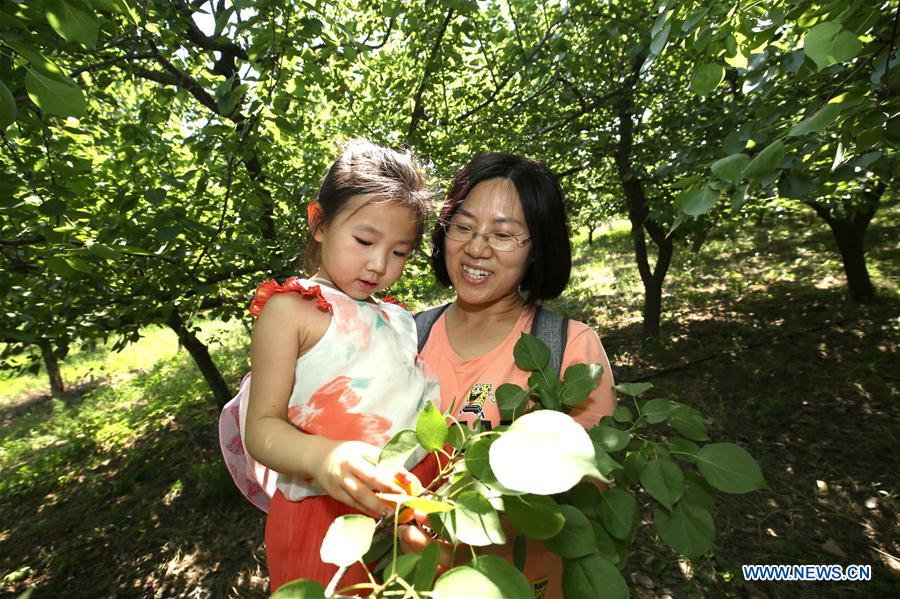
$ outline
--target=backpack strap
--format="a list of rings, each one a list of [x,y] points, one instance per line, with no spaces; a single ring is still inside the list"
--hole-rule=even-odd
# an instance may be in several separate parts
[[[554,312],[542,309],[539,305],[536,309],[530,333],[547,345],[550,350],[550,360],[547,366],[561,377],[561,367],[563,354],[567,343],[568,325],[568,319]],[[418,352],[421,353],[433,326],[436,321],[451,304],[447,303],[443,305],[419,312],[413,315],[417,328]]]
[[[536,337],[546,344],[550,350],[550,360],[547,366],[562,379],[561,367],[563,354],[567,343],[568,327],[568,319],[554,312],[543,309],[539,306],[536,308],[530,334]]]
[[[436,321],[440,316],[450,305],[449,303],[416,313],[413,316],[417,329],[418,349],[418,353],[421,353],[433,326]]]

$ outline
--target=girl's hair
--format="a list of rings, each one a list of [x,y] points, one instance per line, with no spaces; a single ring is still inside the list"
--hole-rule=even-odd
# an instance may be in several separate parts
[[[476,185],[486,180],[498,178],[509,180],[514,186],[522,206],[530,236],[529,262],[520,286],[527,304],[531,304],[560,295],[568,283],[571,269],[571,249],[563,195],[557,176],[544,163],[521,156],[505,153],[485,153],[476,156],[456,173],[451,183],[439,221],[433,229],[431,262],[437,281],[449,288],[451,284],[445,261],[445,230],[442,225],[451,219]]]
[[[364,139],[356,139],[347,143],[324,177],[314,198],[321,206],[318,223],[310,225],[310,234],[306,245],[304,261],[307,268],[312,272],[319,267],[321,252],[320,243],[315,240],[313,234],[315,227],[327,227],[346,207],[350,199],[356,196],[370,196],[372,202],[398,205],[408,208],[413,213],[416,224],[415,247],[419,244],[423,235],[425,221],[432,209],[431,192],[427,189],[417,161],[408,151],[403,153],[376,145]]]

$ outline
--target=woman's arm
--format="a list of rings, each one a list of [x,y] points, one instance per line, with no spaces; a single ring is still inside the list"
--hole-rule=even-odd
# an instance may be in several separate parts
[[[372,491],[403,492],[393,481],[393,475],[375,467],[380,451],[377,447],[360,441],[337,441],[321,436],[304,433],[290,423],[287,414],[298,356],[308,350],[323,336],[331,317],[317,309],[316,303],[305,300],[297,294],[280,294],[268,300],[254,328],[251,343],[251,388],[247,414],[245,434],[248,453],[256,460],[275,471],[294,477],[311,477],[333,498],[363,512],[378,515],[392,511],[386,503],[376,497]]]

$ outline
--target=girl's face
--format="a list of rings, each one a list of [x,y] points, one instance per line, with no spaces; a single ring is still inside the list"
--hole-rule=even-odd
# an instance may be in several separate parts
[[[518,288],[524,276],[528,264],[530,243],[505,252],[494,250],[483,235],[476,235],[470,242],[461,242],[445,237],[444,244],[446,266],[451,283],[460,301],[474,305],[488,305],[504,299],[519,300]],[[451,218],[451,222],[468,225],[480,234],[503,232],[524,240],[530,237],[522,205],[513,183],[506,178],[496,178],[480,182],[472,188],[467,197]]]
[[[407,208],[396,204],[374,202],[368,196],[354,196],[329,225],[313,227],[315,240],[321,244],[321,261],[317,275],[326,277],[347,295],[357,300],[366,300],[373,294],[385,289],[400,277],[403,268],[414,245],[416,234],[415,215]]]

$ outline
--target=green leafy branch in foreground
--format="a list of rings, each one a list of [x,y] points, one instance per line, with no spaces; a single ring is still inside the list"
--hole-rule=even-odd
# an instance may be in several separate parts
[[[532,596],[531,584],[522,572],[528,539],[538,539],[563,560],[563,591],[566,598],[629,597],[629,589],[622,574],[642,511],[634,492],[641,490],[652,499],[652,524],[660,539],[688,559],[696,558],[711,550],[714,542],[714,492],[747,493],[767,486],[757,462],[740,446],[730,443],[699,444],[708,440],[707,419],[692,408],[669,398],[641,399],[653,386],[647,383],[621,384],[615,390],[629,398],[588,432],[567,414],[595,389],[604,369],[599,364],[577,364],[567,368],[561,381],[547,366],[551,352],[539,339],[523,333],[513,352],[518,367],[532,372],[526,389],[510,384],[500,385],[496,395],[503,418],[515,417],[512,424],[492,430],[472,430],[443,416],[430,401],[418,418],[416,429],[398,432],[382,451],[381,462],[399,467],[420,449],[436,453],[442,468],[433,489],[408,489],[408,494],[382,495],[398,505],[393,517],[378,522],[364,515],[346,515],[334,521],[322,544],[321,559],[341,568],[326,590],[317,582],[302,580],[283,585],[273,598],[323,599],[366,588],[375,597],[461,597],[518,598]],[[431,544],[421,555],[399,554],[397,537],[401,508],[425,512],[437,536],[448,544],[469,546],[470,560],[438,575],[438,543]],[[362,562],[370,581],[335,590],[347,567]],[[513,564],[493,555],[479,555],[477,548],[512,542]]]

